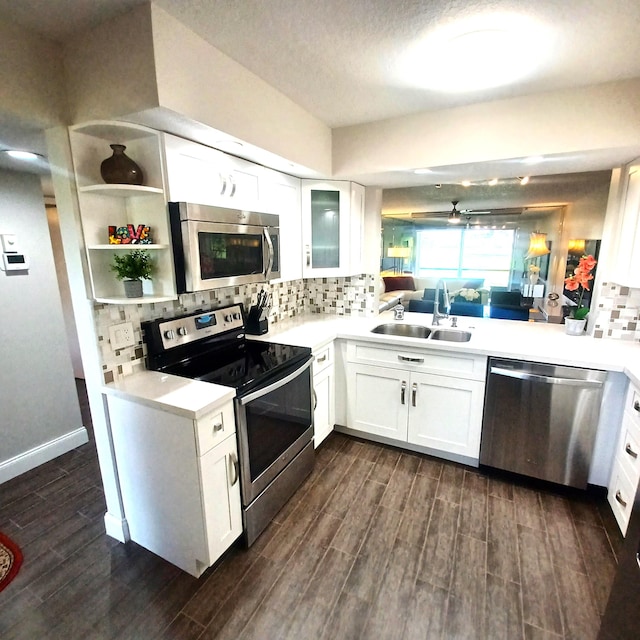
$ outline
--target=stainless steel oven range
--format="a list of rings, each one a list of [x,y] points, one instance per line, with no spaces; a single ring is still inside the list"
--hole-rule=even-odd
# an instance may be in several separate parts
[[[144,338],[148,349],[147,366],[153,370],[236,388],[235,406],[245,538],[249,547],[309,474],[314,466],[311,350],[307,348],[245,339],[245,317],[242,305],[236,304],[228,307],[182,316],[168,320],[159,320],[143,323]]]

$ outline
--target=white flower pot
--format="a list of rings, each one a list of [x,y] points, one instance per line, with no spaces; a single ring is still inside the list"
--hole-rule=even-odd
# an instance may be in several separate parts
[[[569,335],[577,336],[585,334],[584,333],[586,322],[586,318],[582,319],[576,319],[567,317],[565,320],[565,333]]]

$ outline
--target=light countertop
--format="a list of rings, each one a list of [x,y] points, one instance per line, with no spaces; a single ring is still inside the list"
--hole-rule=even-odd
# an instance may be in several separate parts
[[[235,389],[223,386],[153,371],[143,371],[106,385],[102,388],[106,394],[138,402],[147,406],[163,410],[192,419],[198,419],[210,412],[220,407],[235,397]]]
[[[610,339],[597,339],[587,335],[579,336],[566,336],[564,325],[552,323],[527,322],[458,316],[458,328],[472,331],[470,342],[461,343],[402,337],[371,333],[371,329],[380,324],[401,322],[432,327],[432,314],[406,312],[403,321],[395,321],[391,310],[374,317],[362,318],[352,318],[316,314],[300,316],[271,325],[268,333],[262,336],[248,336],[253,339],[283,342],[317,349],[336,338],[365,341],[398,348],[440,350],[519,359],[624,372],[636,384],[640,384],[640,342]],[[449,328],[449,320],[443,320],[440,328]]]
[[[565,334],[564,325],[483,318],[458,317],[458,328],[472,331],[471,341],[463,343],[430,340],[371,333],[371,329],[380,324],[401,322],[432,327],[432,314],[406,313],[403,321],[395,321],[391,310],[374,317],[354,318],[321,314],[307,314],[273,324],[266,335],[246,337],[253,340],[277,342],[319,349],[337,338],[363,341],[409,351],[419,349],[453,352],[461,352],[623,372],[635,384],[640,386],[640,343],[613,339],[596,339],[590,336],[569,336]],[[104,386],[105,393],[125,398],[191,418],[197,419],[235,397],[235,389],[146,370]],[[447,319],[441,322],[441,328],[447,328],[451,325]]]

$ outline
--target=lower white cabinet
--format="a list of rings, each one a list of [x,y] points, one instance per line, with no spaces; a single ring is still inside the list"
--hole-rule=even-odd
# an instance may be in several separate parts
[[[318,447],[321,442],[333,431],[335,423],[335,381],[334,344],[330,344],[314,352],[313,375],[314,405],[314,447]]]
[[[608,487],[608,500],[623,535],[626,533],[640,477],[640,390],[631,383],[627,392],[622,423],[617,443],[611,477]]]
[[[411,445],[417,449],[469,462],[478,460],[481,434],[485,380],[486,357],[481,356],[465,356],[453,355],[448,359],[446,354],[418,350],[409,352],[378,348],[367,345],[350,344],[347,348],[347,428]],[[378,360],[381,366],[368,363]]]
[[[196,577],[215,562],[242,533],[242,519],[238,462],[233,405],[228,403],[197,421],[115,396],[108,396],[107,400],[117,468],[126,520],[132,540]]]

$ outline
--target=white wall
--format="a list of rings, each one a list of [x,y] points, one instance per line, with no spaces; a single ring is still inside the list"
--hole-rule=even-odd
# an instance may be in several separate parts
[[[640,143],[640,79],[630,80],[490,102],[335,129],[333,133],[333,171],[335,177],[350,177],[357,180],[358,176],[393,170],[409,170],[421,167],[432,167],[530,156],[631,147]]]
[[[0,483],[88,441],[82,423],[65,330],[44,202],[38,176],[6,171],[0,171],[0,233],[13,233],[30,261],[28,273],[19,272],[12,276],[0,270],[0,443]]]
[[[2,89],[2,100],[0,106],[0,114],[12,117],[31,127],[42,127],[63,122],[66,117],[66,101],[61,51],[60,47],[42,36],[26,30],[15,24],[6,22],[0,18],[0,42],[2,42],[2,54],[0,58],[0,85]]]
[[[46,205],[48,223],[60,295],[69,351],[75,378],[84,378],[84,374],[75,319],[73,312],[69,282],[60,227],[60,222],[56,206]]]
[[[248,70],[205,41],[159,7],[152,4],[141,6],[72,39],[64,44],[64,57],[68,78],[68,90],[73,123],[95,119],[126,118],[185,137],[202,136],[202,125],[218,130],[321,174],[331,175],[331,129]]]

